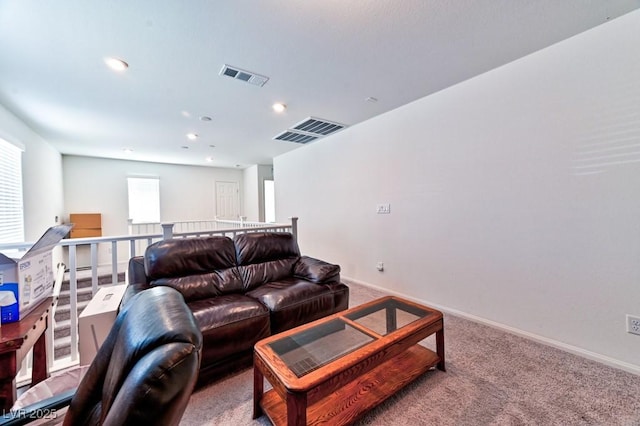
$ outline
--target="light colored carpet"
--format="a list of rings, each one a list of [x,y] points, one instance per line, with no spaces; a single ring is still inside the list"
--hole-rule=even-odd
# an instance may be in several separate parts
[[[622,371],[513,335],[450,315],[445,315],[445,340],[447,372],[430,371],[371,411],[358,421],[357,425],[471,425],[610,425],[640,426],[640,376]],[[250,368],[238,374],[198,390],[192,396],[181,423],[186,426],[205,425],[271,425],[265,416],[251,420],[253,375]],[[355,306],[385,294],[363,286],[351,284],[350,306]],[[433,336],[421,343],[435,351],[435,341]]]

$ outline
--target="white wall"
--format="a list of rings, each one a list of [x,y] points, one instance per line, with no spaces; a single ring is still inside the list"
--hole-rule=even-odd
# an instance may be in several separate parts
[[[244,216],[246,216],[248,221],[259,221],[260,209],[258,181],[258,165],[253,165],[244,169],[243,174],[243,178],[244,186],[243,190],[244,196],[244,204],[243,206]]]
[[[264,198],[264,180],[273,179],[273,167],[270,165],[254,165],[244,169],[244,213],[248,221],[265,221]]]
[[[0,137],[14,143],[18,143],[25,148],[22,156],[25,241],[35,241],[42,235],[47,228],[56,224],[56,215],[60,220],[63,212],[62,161],[59,152],[33,131],[24,123],[2,106],[0,106]]]
[[[125,235],[128,231],[127,225],[128,211],[127,177],[159,177],[160,184],[161,221],[166,222],[182,220],[197,220],[212,219],[216,212],[215,181],[237,181],[242,188],[242,171],[233,169],[175,165],[63,155],[63,161],[65,196],[65,219],[71,213],[102,213],[103,235]]]
[[[127,177],[158,177],[160,181],[161,222],[214,219],[216,210],[215,181],[235,181],[242,187],[243,181],[242,170],[208,167],[186,166],[63,155],[65,220],[68,221],[69,213],[102,213],[103,236],[128,235],[128,206]],[[119,260],[124,261],[128,257],[126,248],[123,244],[118,250]],[[102,263],[110,257],[101,246],[99,255]]]
[[[382,287],[451,310],[509,327],[630,370],[640,372],[640,337],[625,332],[625,313],[640,315],[640,26],[639,10],[561,43],[275,159],[278,221],[290,216],[300,216],[299,239],[302,252],[342,265],[343,276]],[[391,215],[376,215],[376,203],[391,203]],[[385,272],[375,271],[377,260],[385,263]]]

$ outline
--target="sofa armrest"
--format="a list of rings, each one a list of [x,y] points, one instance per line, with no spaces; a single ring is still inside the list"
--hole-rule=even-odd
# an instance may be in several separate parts
[[[145,283],[130,283],[125,290],[120,306],[119,310],[122,310],[124,306],[126,306],[131,299],[137,294],[152,287]]]
[[[144,263],[144,256],[136,256],[129,259],[128,265],[127,276],[129,284],[138,283],[148,283],[148,279],[146,275]]]
[[[340,265],[332,264],[321,260],[306,256],[301,256],[294,266],[294,274],[296,277],[303,278],[314,283],[322,284],[339,283],[340,281]]]
[[[133,296],[140,292],[150,288],[144,267],[144,256],[136,256],[129,260],[127,276],[128,285],[125,291],[121,304],[121,308],[126,305]]]

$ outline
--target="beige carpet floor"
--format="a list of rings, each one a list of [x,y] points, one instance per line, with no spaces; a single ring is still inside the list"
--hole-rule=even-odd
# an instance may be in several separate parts
[[[445,337],[447,372],[430,371],[360,419],[358,425],[588,425],[610,425],[640,426],[640,376],[609,367],[541,344],[451,315],[445,315]],[[252,421],[252,369],[240,373],[197,390],[192,396],[181,423],[186,426],[205,425],[271,425],[266,416]],[[355,306],[384,294],[367,287],[351,284],[351,306]],[[435,350],[435,341],[433,336],[421,343]]]

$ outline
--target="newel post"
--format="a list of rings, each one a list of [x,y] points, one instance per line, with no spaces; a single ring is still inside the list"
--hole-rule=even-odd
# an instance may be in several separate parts
[[[174,224],[172,223],[162,223],[163,239],[169,239],[173,238],[173,230]]]
[[[292,217],[288,218],[291,220],[291,232],[292,234],[296,240],[297,242],[297,227],[298,217]]]

